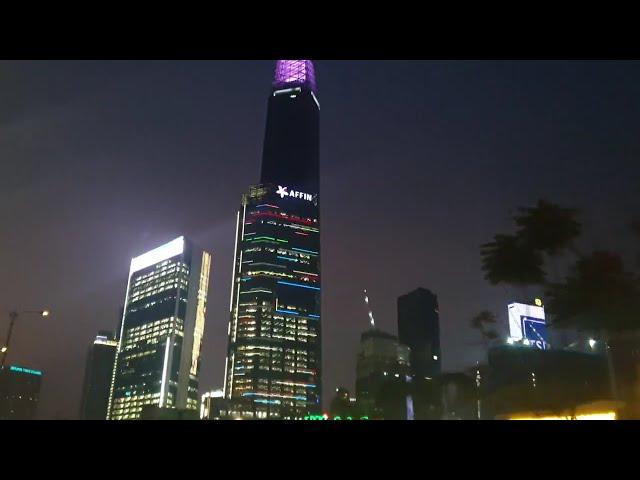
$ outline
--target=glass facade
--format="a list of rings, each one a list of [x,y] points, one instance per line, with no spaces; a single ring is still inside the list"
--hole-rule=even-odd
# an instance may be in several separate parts
[[[197,249],[182,236],[173,241],[132,260],[119,345],[114,368],[109,399],[109,419],[140,419],[144,407],[148,405],[157,407],[195,410],[199,408],[198,387],[199,359],[206,307],[211,258],[209,253]]]
[[[320,226],[318,184],[319,133],[318,128],[319,106],[311,86],[315,89],[315,76],[313,83],[302,77],[313,69],[309,60],[305,68],[296,69],[296,75],[276,74],[277,80],[269,100],[262,168],[261,183],[244,195],[237,222],[235,258],[230,306],[229,341],[224,390],[225,398],[243,403],[243,417],[262,419],[278,418],[295,419],[321,410],[321,326]],[[284,69],[286,61],[279,61],[276,69]]]

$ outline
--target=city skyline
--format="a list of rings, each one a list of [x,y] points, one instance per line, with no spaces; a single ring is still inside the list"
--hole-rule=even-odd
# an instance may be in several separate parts
[[[396,334],[395,299],[419,286],[432,290],[439,297],[444,371],[471,365],[482,352],[467,322],[479,309],[490,308],[506,320],[506,307],[515,295],[487,285],[480,272],[479,247],[497,231],[507,230],[509,211],[543,197],[583,209],[595,227],[590,242],[609,246],[609,237],[622,236],[626,222],[639,207],[634,185],[639,181],[632,164],[639,146],[630,127],[638,123],[638,64],[619,62],[337,62],[316,61],[323,115],[322,146],[324,318],[324,382],[328,393],[339,385],[352,389],[357,345],[369,322],[360,292],[367,288],[379,329]],[[200,390],[222,387],[229,289],[237,199],[246,188],[246,171],[258,178],[267,84],[275,62],[51,62],[0,65],[0,84],[16,94],[4,114],[2,152],[21,166],[5,180],[9,199],[2,208],[12,227],[0,244],[4,251],[16,252],[8,261],[9,280],[3,280],[3,309],[48,307],[54,312],[52,319],[20,319],[8,362],[45,370],[41,399],[44,417],[74,417],[78,409],[86,346],[97,330],[116,330],[128,260],[183,233],[214,255]],[[171,190],[172,179],[188,170],[182,191]],[[189,205],[199,205],[190,216],[172,224],[164,218],[180,218]],[[340,283],[343,263],[351,266],[349,282]],[[613,162],[620,167],[614,171],[606,167]],[[154,194],[155,185],[168,194]],[[26,268],[18,260],[31,258]],[[363,244],[360,238],[376,238]]]

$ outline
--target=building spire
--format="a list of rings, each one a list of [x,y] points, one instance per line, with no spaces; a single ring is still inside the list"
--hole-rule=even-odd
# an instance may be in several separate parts
[[[314,67],[311,60],[278,60],[276,66],[275,76],[273,84],[274,88],[279,89],[297,87],[305,87],[311,90],[312,92],[317,93],[317,88]]]

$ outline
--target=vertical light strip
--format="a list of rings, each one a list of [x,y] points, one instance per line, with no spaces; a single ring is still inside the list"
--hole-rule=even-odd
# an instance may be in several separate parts
[[[227,398],[226,394],[227,392],[227,381],[228,367],[229,361],[228,356],[225,360],[225,370],[223,380],[223,398]]]
[[[239,229],[239,219],[240,211],[237,212],[236,233],[236,240],[234,246],[234,253],[233,260],[236,261],[237,250],[239,241],[238,237]],[[234,262],[234,264],[232,271],[232,283],[230,295],[230,313],[232,312],[233,300],[233,292],[234,288],[235,280],[236,267]]]
[[[245,222],[246,214],[246,205],[243,205],[243,211],[242,228],[242,232],[241,241],[245,240],[244,239]]]
[[[235,343],[237,335],[237,325],[239,306],[240,285],[237,286],[236,305],[234,318],[233,335],[232,333],[233,341]],[[242,256],[242,251],[241,254]]]
[[[312,90],[311,93],[311,94],[319,110],[320,110],[320,105],[318,100]]]
[[[236,292],[236,297],[234,318],[232,330],[232,342],[235,343],[237,335],[237,322],[239,310],[239,304],[240,284],[238,281]],[[242,269],[243,247],[241,243],[244,239],[245,222],[246,214],[246,203],[243,207],[242,230],[240,241],[240,254],[237,273],[238,277],[242,276],[241,275]],[[234,280],[234,286],[237,284]]]
[[[230,375],[229,390],[227,399],[232,397],[233,389],[234,365],[235,353],[234,355],[232,352],[231,363],[230,361],[231,365],[230,364],[231,370]]]
[[[125,326],[125,321],[129,299],[129,294],[131,278],[132,275],[130,274],[128,279],[125,297],[125,303],[123,311],[121,328],[115,358],[112,374],[108,403],[107,408],[107,420],[111,419],[111,411],[113,400],[114,388],[118,362],[123,340],[123,334]]]
[[[240,211],[237,212],[236,235],[236,240],[234,248],[234,265],[232,277],[232,282],[230,296],[230,318],[228,335],[231,336],[230,342],[234,344],[236,339],[237,325],[238,305],[240,289],[239,282],[236,282],[236,278],[241,274],[242,264],[242,256],[243,252],[241,243],[244,237],[244,225],[246,217],[246,204],[243,200],[242,211],[242,230],[240,230]],[[234,354],[231,354],[231,358],[227,357],[225,364],[225,373],[223,387],[223,395],[226,399],[231,397],[233,380]],[[233,302],[233,297],[234,289],[236,289],[236,307],[234,313]],[[235,258],[238,253],[238,248],[240,248],[240,259]],[[229,381],[227,381],[227,375],[229,375]],[[229,386],[229,392],[226,391]],[[231,373],[228,372],[230,367]]]
[[[167,374],[168,366],[169,349],[171,341],[171,336],[167,336],[163,366],[163,370],[160,395],[159,407],[163,407],[165,402],[164,399],[166,391]]]
[[[200,274],[200,279],[197,296],[196,319],[194,330],[194,335],[192,353],[191,366],[190,373],[195,376],[198,372],[198,368],[205,321],[207,293],[208,292],[211,260],[211,255],[207,252],[202,252],[202,258]]]

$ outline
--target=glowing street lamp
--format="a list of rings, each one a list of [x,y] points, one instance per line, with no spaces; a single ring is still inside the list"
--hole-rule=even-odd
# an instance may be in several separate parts
[[[19,312],[17,311],[13,311],[9,312],[10,322],[7,337],[4,345],[0,349],[0,353],[2,353],[2,360],[0,365],[0,369],[4,368],[5,363],[7,354],[9,347],[13,329],[15,322],[19,315],[30,314],[36,314],[43,317],[47,317],[51,314],[49,310],[45,309],[46,310],[27,310]]]

